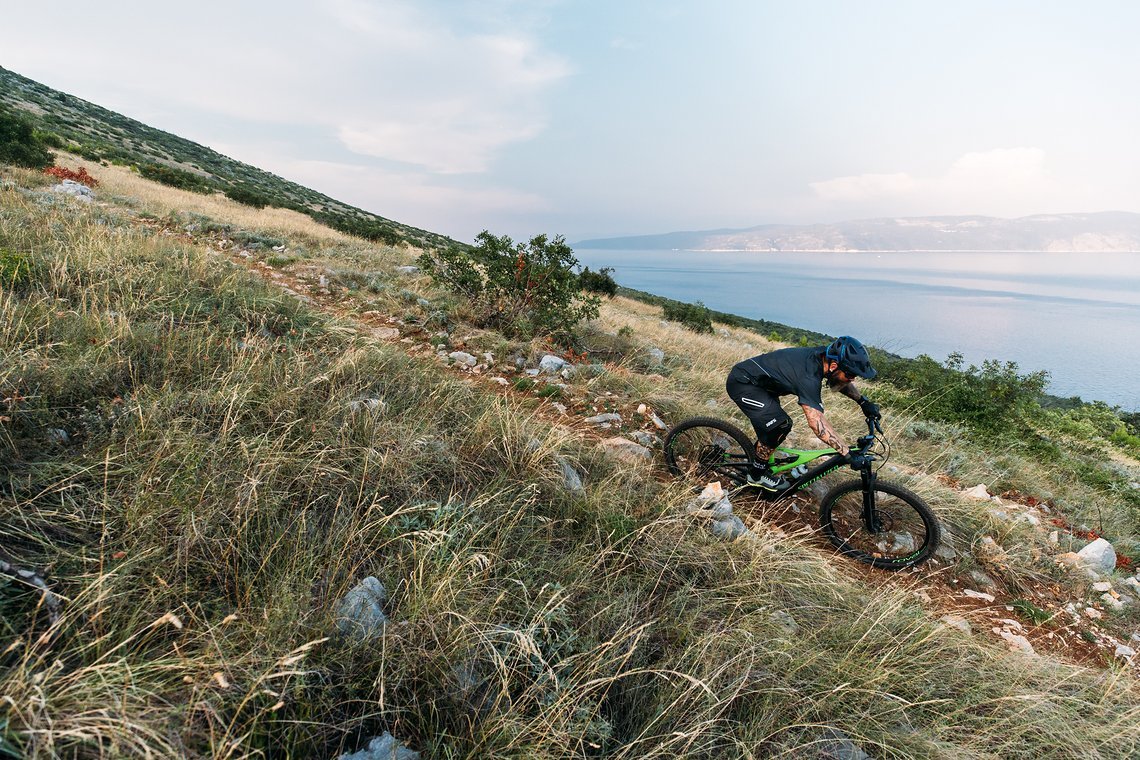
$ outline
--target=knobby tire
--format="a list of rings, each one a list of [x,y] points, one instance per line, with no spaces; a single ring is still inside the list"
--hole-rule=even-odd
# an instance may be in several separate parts
[[[733,487],[743,485],[747,476],[747,468],[753,458],[754,444],[750,437],[734,425],[719,419],[710,417],[697,417],[683,421],[669,431],[663,443],[664,457],[669,470],[673,475],[699,481],[719,480],[726,481],[723,485]]]
[[[932,511],[920,497],[905,487],[888,481],[875,481],[876,510],[884,524],[882,533],[874,534],[868,532],[862,518],[863,485],[861,480],[848,480],[838,484],[824,495],[820,508],[820,525],[826,536],[841,553],[877,568],[895,570],[910,568],[927,561],[938,547],[941,536],[940,526]],[[907,535],[913,542],[912,546],[907,544]]]

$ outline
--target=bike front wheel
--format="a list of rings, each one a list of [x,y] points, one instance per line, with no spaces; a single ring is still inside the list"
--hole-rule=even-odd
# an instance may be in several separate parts
[[[827,492],[821,501],[820,520],[822,530],[842,554],[881,569],[900,570],[916,566],[928,560],[939,545],[941,531],[934,514],[922,499],[905,487],[889,482],[877,481],[873,484],[876,517],[882,529],[872,534],[864,521],[864,487],[861,480],[851,480],[840,483]]]
[[[712,417],[698,417],[681,422],[669,431],[663,443],[664,456],[670,472],[677,476],[701,482],[722,481],[722,485],[734,487],[745,484],[752,458],[753,444],[745,433],[730,423]]]

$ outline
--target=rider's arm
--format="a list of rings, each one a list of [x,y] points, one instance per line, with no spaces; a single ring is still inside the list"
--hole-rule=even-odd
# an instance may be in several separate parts
[[[822,410],[806,405],[801,405],[810,428],[817,437],[827,445],[845,455],[848,454],[849,449],[827,421]]]
[[[838,392],[850,398],[858,403],[864,415],[870,418],[878,419],[881,417],[879,406],[863,396],[852,381],[836,388]]]
[[[859,402],[863,397],[861,392],[856,386],[854,382],[850,382],[843,385],[838,386],[834,389],[840,393],[857,402]]]

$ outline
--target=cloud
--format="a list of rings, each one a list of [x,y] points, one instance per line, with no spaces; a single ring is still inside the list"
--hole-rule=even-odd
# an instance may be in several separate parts
[[[245,150],[242,159],[338,199],[365,209],[374,209],[383,216],[404,223],[441,232],[462,240],[470,240],[487,225],[487,217],[521,215],[550,211],[550,204],[540,196],[494,185],[458,186],[450,178],[434,176],[414,169],[400,170],[331,161],[292,158],[286,145],[266,144],[256,151]],[[239,145],[218,145],[220,152],[233,154],[238,152]]]
[[[954,161],[940,176],[916,177],[908,173],[868,174],[841,177],[809,184],[819,200],[836,204],[893,206],[930,213],[1034,213],[1041,206],[1061,197],[1063,189],[1048,175],[1045,152],[1039,148],[1018,147],[966,153]]]
[[[139,115],[178,129],[170,115],[192,111],[263,124],[268,135],[278,126],[319,130],[338,139],[351,151],[440,173],[485,172],[504,147],[537,136],[547,125],[546,93],[572,72],[568,62],[537,43],[532,25],[543,21],[522,3],[499,0],[496,12],[481,12],[486,3],[462,5],[411,0],[283,0],[268,14],[260,6],[206,0],[192,15],[158,6],[144,23],[114,3],[92,27],[78,21],[82,14],[63,12],[56,30],[61,38],[99,37],[101,53],[77,72],[46,53],[37,36],[20,32],[35,24],[35,13],[15,14],[5,65],[64,89],[80,92],[113,108],[121,102],[146,102],[148,111]]]
[[[841,177],[821,182],[811,183],[811,187],[822,200],[841,202],[876,200],[883,198],[895,197],[912,191],[916,183],[910,175],[903,173],[894,174],[869,174]]]

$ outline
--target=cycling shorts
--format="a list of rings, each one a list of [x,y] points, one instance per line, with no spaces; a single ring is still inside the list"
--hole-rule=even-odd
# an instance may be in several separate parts
[[[781,407],[777,396],[757,385],[739,381],[730,376],[726,383],[726,392],[748,418],[752,424],[759,442],[770,449],[778,445],[785,439],[792,429],[792,420]]]

